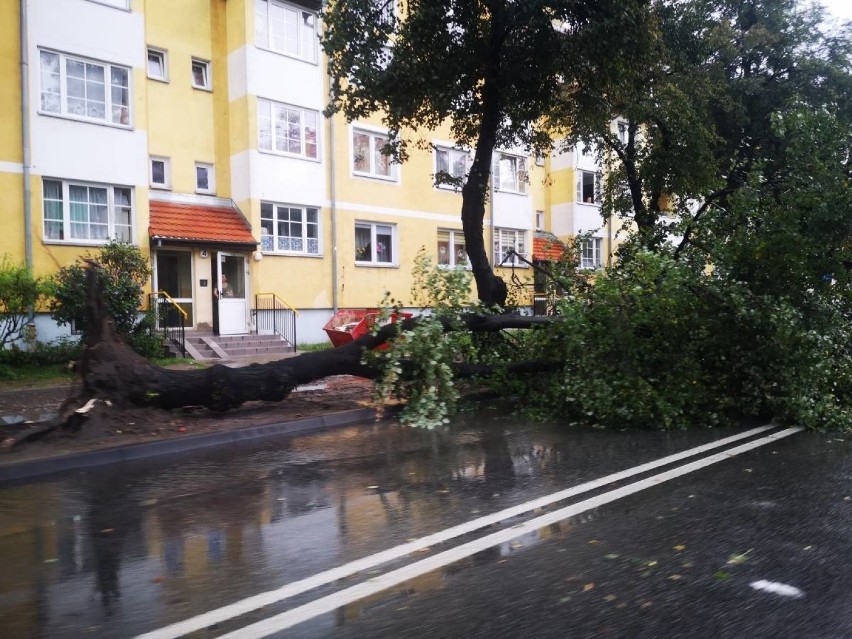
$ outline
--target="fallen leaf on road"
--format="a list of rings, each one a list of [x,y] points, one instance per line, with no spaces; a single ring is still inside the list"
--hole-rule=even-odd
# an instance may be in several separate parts
[[[605,555],[605,558],[611,560],[616,559],[620,556],[619,555],[614,553],[610,553],[610,554]]]
[[[588,583],[583,586],[583,592],[587,592],[593,589],[594,589],[595,585],[594,583]]]
[[[611,602],[617,599],[618,598],[614,595],[607,595],[602,599],[607,602]]]
[[[644,602],[641,606],[641,608],[648,608],[652,606],[654,604],[650,601],[646,601],[648,602]]]
[[[682,575],[677,574],[673,574],[668,577],[669,580],[676,581],[680,580],[683,578]]]
[[[720,571],[715,572],[713,576],[718,580],[726,580],[730,578],[730,574],[728,572],[720,570]]]
[[[601,543],[600,542],[600,541],[596,539],[592,539],[587,542],[588,544],[592,544],[592,545]]]
[[[681,544],[677,545],[676,545],[673,547],[675,551],[680,552],[684,551],[686,548],[686,546]]]
[[[729,565],[739,565],[744,563],[748,560],[748,556],[752,549],[749,549],[748,551],[739,554],[735,553],[731,555],[726,563]]]

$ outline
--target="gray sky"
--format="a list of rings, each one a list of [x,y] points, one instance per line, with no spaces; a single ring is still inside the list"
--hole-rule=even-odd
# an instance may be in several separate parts
[[[821,0],[822,3],[834,17],[847,20],[852,20],[852,0]]]

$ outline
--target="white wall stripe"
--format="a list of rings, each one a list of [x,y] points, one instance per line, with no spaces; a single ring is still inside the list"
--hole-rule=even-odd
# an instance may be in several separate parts
[[[305,579],[287,584],[275,590],[264,592],[154,631],[139,636],[139,639],[172,639],[208,627],[347,577],[359,572],[372,569],[382,564],[435,545],[568,498],[638,475],[773,429],[773,425],[766,425],[661,458],[520,504],[464,523],[314,575]]]
[[[483,550],[506,542],[549,525],[679,477],[799,432],[802,428],[790,428],[785,430],[737,447],[693,462],[569,506],[528,521],[523,524],[488,535],[345,589],[219,637],[219,639],[260,639],[339,608],[460,560]]]

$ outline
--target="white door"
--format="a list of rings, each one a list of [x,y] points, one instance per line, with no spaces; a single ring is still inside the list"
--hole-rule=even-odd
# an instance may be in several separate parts
[[[218,300],[219,310],[219,333],[223,335],[247,333],[248,310],[246,276],[246,260],[244,256],[223,253],[219,253],[219,280],[218,284],[219,296]]]

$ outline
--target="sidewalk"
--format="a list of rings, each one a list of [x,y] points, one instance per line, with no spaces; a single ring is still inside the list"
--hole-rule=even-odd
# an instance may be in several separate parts
[[[372,381],[346,376],[337,376],[298,388],[282,402],[249,402],[237,409],[223,413],[215,413],[202,408],[190,408],[168,411],[150,408],[106,409],[116,411],[97,424],[85,424],[78,434],[58,432],[38,441],[23,444],[11,450],[0,450],[0,482],[24,479],[93,466],[158,456],[179,454],[198,449],[308,431],[374,421],[376,413],[370,404]],[[5,423],[49,419],[74,389],[71,385],[0,392],[0,417]],[[258,362],[256,357],[224,364],[240,367]]]

